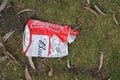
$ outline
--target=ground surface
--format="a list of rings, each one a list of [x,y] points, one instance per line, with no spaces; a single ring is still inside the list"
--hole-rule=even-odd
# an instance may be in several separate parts
[[[114,10],[116,15],[116,17],[120,25],[120,1],[118,0],[91,0],[91,8],[95,7],[92,5],[96,4],[108,15],[104,15],[106,16],[100,14],[96,16],[92,13],[84,9],[87,3],[86,0],[30,0],[9,0],[9,1],[5,9],[1,12],[0,13],[1,14],[0,19],[0,35],[2,36],[8,32],[14,30],[15,30],[15,32],[9,39],[6,43],[6,47],[9,52],[16,58],[19,63],[19,64],[12,63],[11,61],[7,60],[3,62],[0,62],[0,80],[25,80],[24,73],[24,71],[26,64],[29,68],[29,70],[33,80],[108,80],[109,77],[112,80],[119,80],[120,78],[119,73],[120,75],[120,40],[120,26],[117,26],[114,21],[112,17],[112,12],[111,14],[110,10]],[[50,22],[64,25],[68,25],[74,28],[76,24],[76,19],[81,19],[81,24],[82,22],[83,29],[78,29],[79,33],[78,37],[76,39],[73,43],[69,45],[69,55],[59,60],[57,59],[48,59],[42,62],[40,58],[34,58],[34,62],[37,69],[33,70],[30,66],[25,56],[22,52],[22,35],[26,22],[31,18]],[[99,74],[96,72],[98,68],[99,62],[99,52],[102,50],[104,53],[104,61],[102,69]],[[17,12],[27,8],[35,10],[35,12],[27,12],[16,16]],[[67,59],[69,59],[74,66],[75,67],[71,70],[65,68]],[[49,65],[52,64],[54,69],[52,77],[48,77]],[[0,49],[0,57],[2,57],[3,56],[1,47]],[[2,0],[0,0],[1,4]]]

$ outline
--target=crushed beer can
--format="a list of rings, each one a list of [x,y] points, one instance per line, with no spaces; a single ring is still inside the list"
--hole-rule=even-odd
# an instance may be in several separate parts
[[[37,57],[54,57],[52,58],[59,57],[63,57],[68,55],[68,43],[69,43],[73,42],[78,34],[78,31],[77,30],[73,30],[69,27],[71,26],[63,26],[58,24],[48,23],[50,22],[45,22],[37,20],[29,20],[25,27],[25,29],[23,35],[23,50],[26,56]]]

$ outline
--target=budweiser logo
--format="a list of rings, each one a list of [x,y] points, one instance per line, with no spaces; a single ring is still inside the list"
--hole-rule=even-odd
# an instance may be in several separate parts
[[[38,47],[38,56],[40,57],[42,53],[43,50],[46,50],[46,39],[43,39],[43,41],[41,40],[39,40]]]

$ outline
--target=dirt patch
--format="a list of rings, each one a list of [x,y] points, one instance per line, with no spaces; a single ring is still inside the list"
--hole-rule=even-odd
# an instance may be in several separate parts
[[[1,11],[0,15],[1,13],[0,20],[0,25],[1,23],[0,30],[0,35],[2,35],[2,36],[6,33],[10,31],[15,30],[22,31],[26,23],[29,19],[34,18],[35,14],[36,13],[30,12],[26,12],[22,14],[18,15],[15,15],[22,9],[18,9],[18,6],[13,5],[11,4],[10,6],[6,8],[2,11]]]
[[[24,12],[25,13],[19,14],[19,15],[16,15],[19,11],[24,10],[23,9],[19,7],[20,6],[20,4],[13,3],[11,4],[11,3],[4,10],[0,12],[0,23],[1,25],[0,25],[0,37],[1,37],[1,39],[0,40],[2,40],[2,38],[7,33],[11,31],[15,31],[15,33],[8,40],[6,43],[3,44],[5,45],[6,48],[6,50],[10,52],[10,54],[12,54],[16,59],[19,62],[20,65],[24,65],[25,66],[26,63],[28,64],[28,62],[26,61],[26,58],[25,55],[22,53],[22,33],[23,33],[24,27],[28,21],[28,20],[30,20],[30,19],[34,19],[34,17],[36,16],[36,13],[35,12]],[[4,78],[5,80],[9,80],[7,78],[10,78],[8,76],[9,73],[7,73],[7,71],[3,70],[7,68],[8,65],[7,64],[11,62],[7,60],[3,62],[0,62],[0,66],[2,66],[2,67],[0,67],[0,74],[1,74],[1,76],[0,79],[3,79]],[[3,52],[0,46],[0,51],[2,54]],[[0,55],[0,57],[4,56],[3,54]],[[17,65],[17,64],[14,64],[14,65]],[[4,69],[1,68],[4,67]],[[22,69],[21,71],[23,71]],[[18,6],[19,5],[19,6]],[[2,42],[2,41],[1,41]],[[18,72],[19,72],[19,71]]]
[[[97,67],[89,69],[82,67],[73,66],[70,68],[65,68],[74,75],[85,74],[91,75],[91,76],[97,80],[107,80],[111,77],[110,76],[108,69],[104,67],[98,72],[97,73],[98,69]]]

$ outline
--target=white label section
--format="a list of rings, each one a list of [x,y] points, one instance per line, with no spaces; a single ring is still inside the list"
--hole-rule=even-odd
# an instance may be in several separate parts
[[[26,53],[27,56],[38,57],[47,57],[48,55],[49,41],[49,36],[41,35],[32,35],[32,42],[29,49],[28,50],[27,55]]]
[[[62,43],[64,42],[60,42],[60,40],[57,36],[53,36],[50,40],[51,46],[51,50],[50,48],[51,54],[50,53],[49,57],[54,57],[52,58],[57,57],[63,57],[67,55],[68,55],[68,43],[66,42]]]
[[[26,24],[25,30],[23,34],[23,51],[25,51],[29,44],[30,38],[30,32],[28,26]]]

